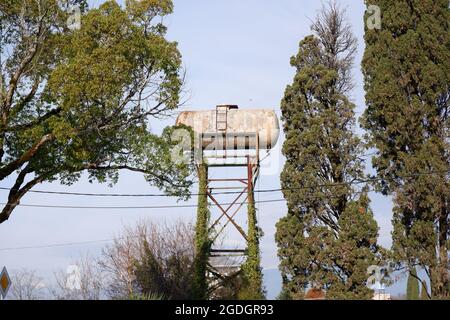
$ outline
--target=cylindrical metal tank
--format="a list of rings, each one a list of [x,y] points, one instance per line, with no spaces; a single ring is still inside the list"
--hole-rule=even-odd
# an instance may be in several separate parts
[[[276,144],[280,131],[278,118],[273,110],[263,109],[238,109],[238,106],[229,105],[216,106],[216,110],[198,111],[191,111],[181,112],[176,121],[177,126],[181,124],[192,127],[195,133],[202,138],[201,143],[204,149],[208,150],[270,149]]]

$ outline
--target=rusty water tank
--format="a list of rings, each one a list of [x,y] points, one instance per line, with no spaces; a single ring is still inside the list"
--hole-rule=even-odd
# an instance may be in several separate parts
[[[202,138],[201,143],[204,149],[224,150],[255,149],[271,149],[276,143],[278,139],[280,130],[278,118],[274,111],[269,109],[240,109],[235,105],[218,105],[215,110],[197,111],[189,111],[181,112],[176,121],[177,126],[181,124],[192,127],[195,133]]]

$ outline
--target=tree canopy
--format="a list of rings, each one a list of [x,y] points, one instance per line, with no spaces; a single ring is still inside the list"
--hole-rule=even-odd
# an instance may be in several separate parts
[[[282,150],[287,159],[281,175],[283,192],[288,204],[288,214],[277,225],[276,239],[279,249],[280,264],[285,290],[293,298],[302,298],[308,286],[327,291],[329,297],[350,299],[370,297],[371,291],[366,287],[368,266],[377,264],[377,239],[378,229],[369,207],[369,203],[364,191],[358,198],[359,191],[354,183],[364,179],[363,146],[360,140],[353,131],[355,123],[354,105],[347,96],[352,88],[351,69],[356,48],[356,40],[345,18],[345,12],[334,4],[324,8],[312,26],[313,35],[305,37],[300,43],[298,54],[291,59],[291,64],[297,71],[292,84],[287,87],[281,104],[283,125],[286,139]]]
[[[366,47],[362,64],[365,80],[366,102],[367,107],[362,124],[368,132],[369,143],[378,150],[372,161],[380,180],[379,189],[386,194],[392,194],[394,198],[393,225],[393,249],[396,261],[408,269],[420,266],[431,280],[431,291],[433,296],[439,298],[449,297],[448,250],[450,208],[449,204],[450,186],[449,172],[450,160],[449,84],[450,80],[450,39],[448,29],[450,13],[447,0],[403,1],[376,0],[365,3],[378,6],[382,13],[382,26],[380,30],[367,28],[365,34]]]
[[[39,182],[58,180],[65,184],[71,184],[79,179],[83,171],[88,171],[90,181],[116,183],[119,170],[142,172],[150,183],[174,195],[185,196],[191,183],[187,178],[192,171],[188,164],[172,162],[170,156],[170,127],[160,136],[151,133],[151,119],[166,116],[178,106],[183,83],[181,56],[176,43],[165,39],[166,29],[161,19],[173,11],[172,0],[130,0],[122,7],[114,1],[107,1],[98,8],[88,9],[85,1],[29,0],[20,1],[6,0],[0,3],[1,74],[0,107],[0,180],[13,181],[7,203],[0,214],[0,223],[7,219],[24,194]],[[67,23],[77,19],[77,12],[80,20],[77,28]],[[73,10],[75,4],[79,10]]]

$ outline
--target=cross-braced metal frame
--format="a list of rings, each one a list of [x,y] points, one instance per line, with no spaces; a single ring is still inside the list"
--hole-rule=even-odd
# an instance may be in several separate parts
[[[254,197],[253,195],[254,187],[259,175],[259,149],[256,147],[256,154],[250,156],[250,152],[242,158],[244,161],[238,164],[234,161],[237,157],[230,157],[226,154],[218,158],[224,161],[219,164],[206,162],[206,194],[210,204],[217,208],[218,216],[211,217],[208,228],[208,233],[210,244],[208,247],[209,251],[207,254],[208,259],[206,268],[208,280],[208,294],[214,296],[214,291],[223,286],[224,282],[240,274],[242,265],[247,258],[247,249],[249,245],[249,241],[255,241],[248,238],[250,224],[245,231],[245,226],[240,225],[236,219],[241,214],[246,214],[246,220],[249,220],[248,212],[249,202],[254,206]],[[221,247],[220,238],[229,228],[235,228],[242,237],[245,244],[245,248],[230,249]],[[209,171],[210,167],[240,167],[246,169],[242,176],[238,176],[233,178],[210,178]],[[228,198],[228,204],[223,204],[225,196],[233,195],[232,201]],[[217,260],[226,262],[217,264]],[[234,190],[230,193],[223,190]],[[258,141],[258,135],[254,134],[254,135]]]

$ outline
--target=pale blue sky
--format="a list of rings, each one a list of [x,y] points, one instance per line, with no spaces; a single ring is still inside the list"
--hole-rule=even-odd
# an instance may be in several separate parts
[[[292,81],[294,70],[289,64],[289,58],[297,52],[299,40],[310,33],[310,21],[321,7],[321,1],[290,0],[274,1],[248,0],[175,0],[174,14],[166,19],[169,38],[178,42],[187,73],[186,94],[189,98],[185,109],[209,109],[224,103],[237,104],[242,108],[272,108],[279,112],[279,107],[286,85]],[[176,210],[102,210],[46,209],[19,207],[14,212],[10,220],[0,225],[0,248],[43,245],[92,240],[109,239],[118,233],[124,225],[134,224],[138,219],[147,218],[154,221],[184,219],[194,222],[195,208]],[[52,248],[0,251],[0,265],[7,265],[10,270],[22,267],[33,268],[47,275],[57,268],[64,268],[81,254],[98,255],[105,243]],[[21,203],[97,206],[102,205],[143,205],[174,204],[175,200],[164,198],[137,199],[125,198],[89,198],[27,194]],[[276,269],[278,264],[274,239],[275,224],[286,212],[285,203],[258,204],[259,223],[265,233],[261,241],[263,269]],[[116,186],[111,190],[105,185],[89,184],[85,177],[71,187],[61,186],[57,183],[39,185],[35,189],[92,192],[139,193],[159,192],[149,186],[139,174],[124,173]],[[365,8],[362,0],[341,0],[337,3],[347,8],[349,19],[359,43],[359,49],[354,70],[355,88],[351,97],[356,104],[358,117],[364,109],[364,96],[360,63],[363,50],[363,13]],[[391,241],[391,200],[380,195],[371,194],[373,209],[380,228],[380,243],[389,248]],[[264,171],[257,188],[279,188],[279,175],[283,162],[280,152],[280,142],[273,151],[271,159],[275,165]],[[154,125],[154,129],[157,133],[163,125],[172,123],[174,118]],[[0,190],[0,200],[5,200],[7,193]],[[0,185],[10,187],[10,181],[1,181]],[[267,197],[280,198],[281,194],[277,193]],[[278,293],[273,289],[269,292],[271,297]],[[95,0],[90,3],[98,4],[103,1]]]

